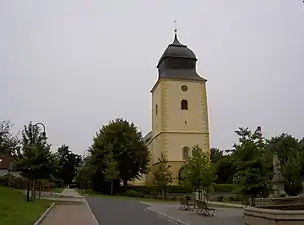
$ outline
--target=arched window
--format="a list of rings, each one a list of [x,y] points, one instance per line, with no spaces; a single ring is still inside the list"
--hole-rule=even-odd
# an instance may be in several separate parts
[[[182,100],[181,103],[181,110],[188,110],[188,104],[187,100]]]
[[[189,151],[190,151],[189,147],[185,146],[184,148],[183,146],[183,160],[188,160],[189,158]]]

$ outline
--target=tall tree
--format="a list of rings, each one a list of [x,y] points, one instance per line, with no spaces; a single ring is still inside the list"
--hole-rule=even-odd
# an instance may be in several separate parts
[[[215,182],[219,184],[232,183],[233,181],[234,176],[236,172],[235,163],[234,165],[232,155],[225,155],[217,161],[214,167],[215,167],[215,172],[214,170],[216,177]]]
[[[276,152],[282,164],[283,166],[287,160],[288,160],[289,156],[296,156],[299,149],[299,141],[294,137],[288,134],[284,133],[281,134],[281,135],[274,137],[270,138],[272,139],[267,140],[267,148],[273,153],[275,153]]]
[[[190,184],[193,188],[197,188],[198,189],[202,188],[204,193],[209,187],[210,187],[214,178],[213,173],[212,164],[211,164],[209,159],[209,155],[202,150],[198,145],[195,145],[192,149],[192,153],[191,157],[187,160],[183,168],[181,175],[184,184]]]
[[[80,187],[83,188],[87,189],[88,185],[88,183],[92,181],[93,176],[96,171],[94,167],[92,166],[91,161],[91,157],[89,156],[83,156],[83,159],[81,164],[77,172],[76,180],[79,184],[80,182]]]
[[[14,126],[9,122],[11,121],[3,121],[1,122],[0,123],[0,153],[8,153],[12,155],[16,155],[20,149],[20,141],[17,136],[13,135],[11,131],[11,128]]]
[[[125,188],[127,187],[127,182],[139,177],[143,174],[148,173],[148,166],[150,158],[148,150],[143,140],[142,135],[138,130],[133,123],[129,123],[127,120],[121,119],[116,119],[108,124],[102,127],[93,139],[93,143],[90,149],[90,153],[92,158],[92,162],[97,169],[97,171],[103,171],[106,166],[104,159],[104,157],[108,155],[108,146],[111,145],[113,146],[113,157],[118,164],[119,175],[119,179],[122,181]]]
[[[29,125],[25,126],[22,132],[22,148],[18,155],[16,163],[16,167],[18,171],[21,171],[22,176],[26,177],[30,181],[33,183],[33,190],[35,190],[35,183],[34,181],[38,179],[49,178],[54,171],[55,159],[53,154],[51,153],[50,146],[47,142],[47,138],[43,135],[38,126],[34,126],[30,121]],[[27,200],[29,200],[29,191],[30,183],[29,181],[27,192]]]
[[[114,158],[113,155],[113,146],[111,145],[107,147],[108,155],[106,155],[104,159],[105,161],[106,166],[105,167],[102,171],[106,181],[109,182],[110,182],[110,192],[111,196],[113,194],[113,190],[114,182],[119,176],[118,164]]]
[[[65,185],[71,184],[72,180],[76,177],[77,173],[77,170],[81,163],[81,156],[70,151],[68,146],[64,145],[62,145],[62,146],[58,148],[56,156],[57,156],[59,163],[59,167],[57,172],[56,177],[62,180]]]
[[[255,205],[255,197],[266,195],[270,188],[269,171],[267,170],[267,166],[263,154],[264,145],[260,140],[258,135],[256,132],[252,133],[248,128],[240,128],[235,132],[239,137],[239,143],[234,145],[235,149],[234,154],[237,172],[236,174],[235,181],[240,187],[243,195],[251,197],[251,201],[252,205]]]
[[[211,148],[210,151],[211,155],[210,153],[210,159],[212,163],[216,164],[223,156],[223,151],[222,151],[219,149],[215,148]]]
[[[285,179],[285,190],[288,195],[295,195],[299,194],[302,190],[301,177],[303,180],[303,165],[304,160],[302,160],[304,155],[303,152],[304,148],[303,147],[302,141],[300,141],[296,138],[291,135],[283,133],[281,135],[273,137],[267,141],[267,149],[272,153],[277,153],[281,163],[283,175]]]
[[[161,189],[163,201],[165,198],[165,194],[167,193],[167,189],[168,185],[172,183],[173,179],[172,176],[172,172],[170,169],[170,167],[172,166],[168,165],[168,161],[167,156],[165,153],[161,153],[160,159],[159,157],[158,160],[158,168],[152,173],[154,173],[156,185]]]

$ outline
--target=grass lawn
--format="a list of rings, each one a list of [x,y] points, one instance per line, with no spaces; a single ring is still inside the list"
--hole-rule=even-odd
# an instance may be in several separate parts
[[[53,187],[52,192],[57,193],[61,193],[64,189],[65,188],[54,188]]]
[[[91,190],[88,190],[86,194],[84,189],[77,189],[77,190],[80,194],[84,196],[87,195],[100,197],[105,198],[109,198],[125,200],[134,200],[138,201],[153,202],[171,203],[179,203],[179,201],[164,201],[160,199],[140,198],[142,197],[131,197],[120,195],[114,195],[112,196],[95,192]]]
[[[26,202],[26,196],[19,191],[11,188],[0,187],[0,225],[33,225],[34,223],[51,204],[52,202],[45,200],[36,200],[33,202]]]

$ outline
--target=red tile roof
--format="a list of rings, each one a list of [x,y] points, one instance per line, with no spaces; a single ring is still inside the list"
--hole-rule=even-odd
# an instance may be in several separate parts
[[[10,155],[12,154],[4,153],[0,153],[0,169],[7,169],[11,168],[12,164],[13,164],[14,160],[13,156]]]

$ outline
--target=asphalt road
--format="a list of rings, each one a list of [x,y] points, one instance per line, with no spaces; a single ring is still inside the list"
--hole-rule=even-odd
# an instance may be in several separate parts
[[[94,214],[100,225],[173,225],[169,221],[155,213],[144,209],[148,207],[148,206],[133,200],[111,198],[107,198],[88,196],[86,199],[90,206]]]

